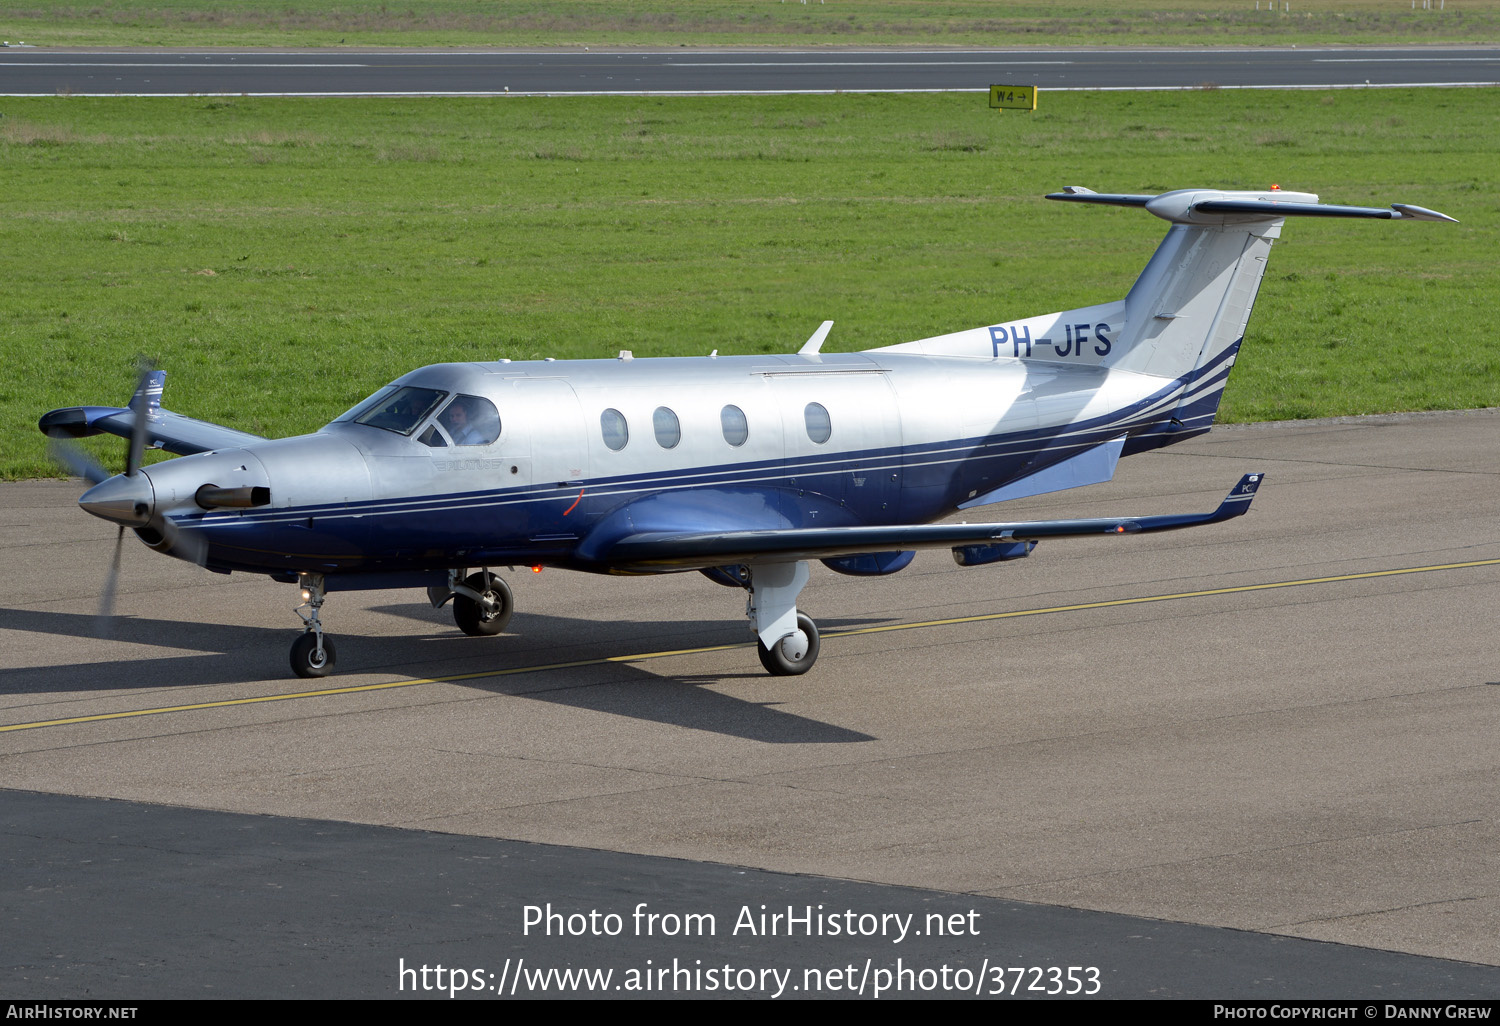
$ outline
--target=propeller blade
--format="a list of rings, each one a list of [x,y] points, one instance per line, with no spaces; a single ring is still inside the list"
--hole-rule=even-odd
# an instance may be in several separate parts
[[[138,385],[130,405],[134,413],[133,427],[128,442],[127,452],[126,475],[133,477],[139,470],[143,461],[146,438],[148,431],[148,420],[150,404],[148,393],[154,368],[149,361],[142,359],[138,361],[139,375]]]
[[[56,439],[49,439],[47,448],[50,456],[54,462],[74,476],[80,477],[92,484],[99,484],[113,475],[81,448]]]
[[[101,592],[99,609],[96,615],[96,635],[105,639],[112,635],[114,622],[114,606],[121,566],[123,537],[125,529],[122,524],[117,531],[116,545],[110,569],[107,575]]]
[[[165,550],[176,557],[200,566],[206,565],[207,551],[206,541],[197,533],[192,531],[184,531],[168,518],[161,518],[160,530],[165,540]]]

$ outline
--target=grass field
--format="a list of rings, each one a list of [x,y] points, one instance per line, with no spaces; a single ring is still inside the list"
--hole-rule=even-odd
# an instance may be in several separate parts
[[[1224,407],[1228,420],[1500,405],[1500,350],[1492,312],[1500,281],[1500,105],[1487,90],[1257,92],[1210,90],[1154,94],[1044,94],[1038,113],[994,112],[972,94],[727,98],[571,98],[487,100],[36,99],[0,101],[0,230],[7,273],[0,305],[0,477],[52,474],[34,419],[53,406],[125,401],[137,353],[154,356],[169,373],[168,407],[270,436],[312,430],[394,376],[423,363],[475,359],[793,351],[824,317],[837,320],[828,349],[859,349],[1123,296],[1167,226],[1141,211],[1068,207],[1040,199],[1065,183],[1140,193],[1190,185],[1305,188],[1334,203],[1414,202],[1450,212],[1463,224],[1294,221],[1278,245]],[[100,447],[117,464],[121,442]]]
[[[257,46],[782,46],[933,46],[1271,44],[1493,42],[1500,38],[1500,0],[1432,0],[1432,10],[1406,0],[1275,0],[1222,0],[1111,0],[1102,4],[1071,0],[729,0],[409,0],[379,4],[358,0],[121,0],[49,4],[33,0],[0,0],[0,38],[42,45]]]

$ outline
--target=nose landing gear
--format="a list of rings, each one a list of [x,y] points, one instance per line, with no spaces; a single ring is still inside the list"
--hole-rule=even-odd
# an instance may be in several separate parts
[[[303,603],[295,610],[305,623],[304,633],[291,645],[290,664],[295,675],[304,678],[318,678],[328,675],[335,662],[335,652],[331,640],[324,635],[319,613],[325,598],[324,575],[316,573],[298,574]]]

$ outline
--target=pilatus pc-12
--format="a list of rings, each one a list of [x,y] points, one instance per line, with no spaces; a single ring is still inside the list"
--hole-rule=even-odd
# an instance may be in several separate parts
[[[1048,199],[1143,208],[1172,226],[1127,296],[1115,302],[985,326],[859,353],[822,354],[827,322],[793,355],[475,363],[434,364],[402,376],[313,434],[272,441],[161,409],[162,373],[146,374],[128,408],[82,407],[50,411],[38,426],[56,440],[109,432],[129,438],[127,471],[111,477],[63,442],[59,459],[94,483],[79,504],[159,550],[220,572],[262,573],[301,587],[304,631],[291,649],[292,668],[301,676],[324,676],[335,661],[319,615],[328,591],[423,586],[436,606],[452,599],[457,626],[470,635],[503,632],[513,610],[512,590],[490,568],[525,564],[622,575],[698,570],[719,583],[743,589],[762,664],[772,675],[803,674],[820,653],[817,627],[796,605],[814,559],[843,574],[882,575],[903,570],[918,548],[950,548],[959,565],[974,566],[1025,557],[1040,540],[1170,530],[1217,522],[1246,513],[1261,477],[1245,474],[1215,511],[1201,514],[958,524],[932,523],[959,510],[1109,480],[1119,458],[1188,439],[1210,430],[1274,241],[1290,215],[1453,221],[1441,213],[1401,204],[1378,208],[1321,205],[1312,193],[1184,190],[1155,195],[1106,195],[1072,187]],[[182,458],[141,466],[146,446],[162,448]]]

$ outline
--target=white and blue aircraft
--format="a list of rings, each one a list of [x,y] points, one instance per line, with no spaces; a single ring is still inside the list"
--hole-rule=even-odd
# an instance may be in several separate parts
[[[162,410],[163,372],[147,373],[128,408],[80,407],[49,411],[38,426],[55,440],[111,432],[129,439],[127,471],[114,476],[59,442],[59,459],[95,484],[79,499],[83,510],[134,531],[147,545],[219,572],[255,572],[301,586],[303,632],[291,649],[291,668],[304,678],[328,674],[336,655],[319,617],[327,591],[424,585],[435,606],[452,600],[458,628],[476,636],[502,633],[514,608],[511,590],[491,568],[523,564],[623,575],[699,570],[718,583],[743,589],[762,664],[773,675],[803,674],[820,653],[817,627],[796,605],[814,559],[843,574],[884,575],[903,570],[919,548],[950,548],[961,566],[1024,558],[1041,539],[1172,530],[1220,521],[1246,513],[1261,476],[1246,474],[1217,509],[1204,514],[958,524],[933,523],[959,510],[1109,480],[1120,457],[1176,443],[1210,430],[1274,242],[1289,215],[1454,221],[1442,213],[1403,204],[1377,208],[1320,205],[1316,195],[1282,191],[1179,190],[1156,195],[1105,195],[1074,186],[1048,199],[1144,208],[1172,226],[1125,299],[849,354],[821,354],[828,321],[794,355],[701,357],[439,364],[403,375],[312,435],[271,440]],[[147,445],[183,457],[143,467]]]

